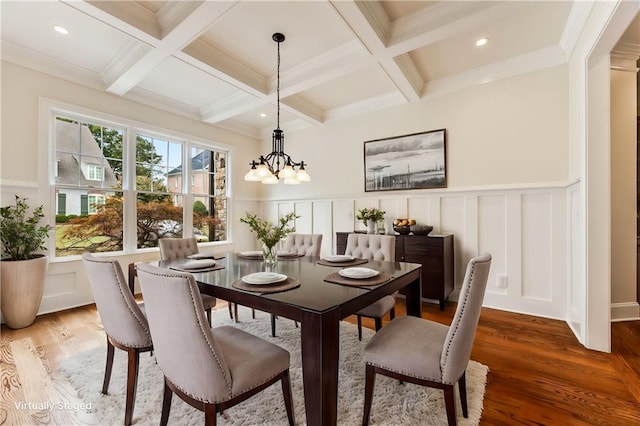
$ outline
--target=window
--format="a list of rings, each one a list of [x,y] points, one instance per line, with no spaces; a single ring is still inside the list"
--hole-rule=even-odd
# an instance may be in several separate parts
[[[158,239],[165,237],[183,237],[183,196],[177,188],[169,186],[169,179],[178,180],[184,172],[182,165],[183,149],[183,143],[141,134],[136,134],[136,175],[137,203],[137,248],[154,247],[158,245]]]
[[[191,152],[191,172],[193,185],[192,190],[194,197],[193,212],[194,236],[200,241],[222,241],[227,239],[226,158],[226,153],[197,147],[192,147]]]
[[[168,132],[146,131],[122,119],[122,123],[107,123],[102,120],[76,117],[71,114],[54,113],[55,132],[53,136],[55,157],[51,162],[51,179],[56,201],[56,257],[78,255],[84,252],[129,252],[158,246],[159,237],[195,236],[200,242],[223,241],[227,240],[227,209],[228,203],[226,166],[228,151],[198,145],[186,139],[172,136]],[[192,227],[184,230],[185,216]],[[182,183],[191,182],[192,187],[184,188]],[[128,217],[135,217],[135,222],[124,219]],[[128,229],[129,224],[134,224],[136,229]]]
[[[94,214],[98,212],[100,207],[100,206],[104,206],[106,197],[102,194],[88,194],[88,206],[87,211],[88,209],[88,214]]]
[[[91,164],[87,166],[87,179],[90,180],[101,181],[103,177],[103,168],[104,167]]]
[[[57,203],[55,256],[60,257],[80,254],[86,251],[94,252],[123,250],[122,189],[122,153],[124,130],[102,124],[97,121],[80,120],[64,116],[56,116],[54,141],[55,147],[54,187]],[[96,192],[96,187],[104,190]],[[96,213],[102,212],[104,217]]]

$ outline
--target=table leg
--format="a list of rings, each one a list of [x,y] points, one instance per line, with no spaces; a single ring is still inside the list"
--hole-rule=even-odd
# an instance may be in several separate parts
[[[421,317],[422,304],[421,297],[421,278],[418,278],[406,287],[406,303],[407,315]]]
[[[339,318],[336,311],[323,314],[316,314],[303,311],[301,317],[301,337],[302,357],[303,379],[307,425],[311,426],[318,425],[337,425],[337,420],[338,364],[339,360]]]

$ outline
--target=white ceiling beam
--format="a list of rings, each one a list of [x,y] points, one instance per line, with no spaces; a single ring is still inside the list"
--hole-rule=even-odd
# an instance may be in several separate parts
[[[354,2],[336,1],[332,3],[338,12],[355,34],[378,61],[397,88],[408,102],[419,100],[424,82],[411,59],[408,55],[396,59],[388,54],[386,45],[391,29],[391,23],[379,2]]]
[[[375,59],[369,54],[359,41],[352,40],[312,59],[281,73],[281,97],[287,97],[359,70],[375,63]],[[270,92],[275,92],[276,84],[276,79],[274,75],[269,81]]]
[[[157,23],[155,15],[149,10],[134,2],[100,1],[101,2],[69,0],[60,0],[65,4],[134,38],[153,46],[157,43],[161,36],[161,30]]]
[[[512,57],[502,61],[496,62],[464,72],[453,75],[432,81],[426,83],[423,95],[424,98],[470,87],[476,86],[511,77],[559,65],[566,63],[565,55],[562,49],[558,46],[551,46],[528,53]]]
[[[200,40],[196,40],[180,52],[177,52],[174,56],[183,61],[237,88],[257,97],[263,97],[268,94],[268,82],[266,78],[252,69],[212,46]]]
[[[413,14],[399,19],[393,22],[387,47],[387,55],[397,56],[456,35],[490,21],[494,21],[504,16],[517,5],[510,4],[510,2],[439,2]]]
[[[203,2],[178,24],[149,52],[136,63],[124,72],[107,87],[107,91],[122,95],[142,81],[152,70],[168,57],[177,52],[190,43],[206,30],[216,20],[227,12],[236,3],[210,2]]]
[[[325,120],[328,121],[342,119],[367,113],[397,105],[405,104],[406,100],[402,94],[396,91],[395,91],[374,97],[362,100],[351,104],[325,111]]]
[[[315,125],[324,123],[323,111],[316,106],[298,97],[291,97],[283,101],[281,98],[281,109],[303,120]]]
[[[251,95],[245,92],[237,92],[237,93],[219,101],[205,106],[200,109],[202,120],[211,123],[216,123],[231,118],[236,115],[242,114],[263,104],[264,104],[264,100]]]

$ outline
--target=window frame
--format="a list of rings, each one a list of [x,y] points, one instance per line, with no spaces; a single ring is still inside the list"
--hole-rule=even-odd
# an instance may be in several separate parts
[[[41,139],[47,146],[42,152],[48,153],[40,158],[39,163],[46,166],[47,174],[42,173],[40,183],[49,188],[49,200],[51,207],[48,211],[50,221],[55,224],[57,189],[66,185],[56,185],[57,166],[56,149],[56,117],[62,117],[102,126],[123,129],[123,176],[122,189],[101,188],[106,191],[123,192],[123,251],[107,252],[113,256],[157,251],[158,247],[137,248],[136,202],[138,194],[145,191],[138,191],[135,187],[136,134],[153,136],[170,141],[181,142],[183,146],[182,158],[183,172],[180,178],[183,193],[174,195],[182,195],[184,204],[183,213],[183,221],[184,237],[193,236],[193,195],[187,177],[191,170],[189,154],[193,146],[214,151],[223,151],[227,160],[225,193],[226,203],[227,229],[226,239],[221,241],[199,242],[201,246],[232,244],[229,218],[231,214],[231,170],[229,166],[233,152],[232,147],[217,141],[209,140],[180,132],[77,106],[41,97],[39,106],[40,128]],[[78,260],[81,255],[56,256],[55,233],[50,233],[49,244],[50,260],[54,262]]]

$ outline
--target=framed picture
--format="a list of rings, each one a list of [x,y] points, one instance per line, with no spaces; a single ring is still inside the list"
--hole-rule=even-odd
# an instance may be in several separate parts
[[[446,173],[446,129],[440,129],[431,131],[368,141],[364,143],[365,192],[374,191],[402,190],[436,188],[446,188],[447,184]]]

